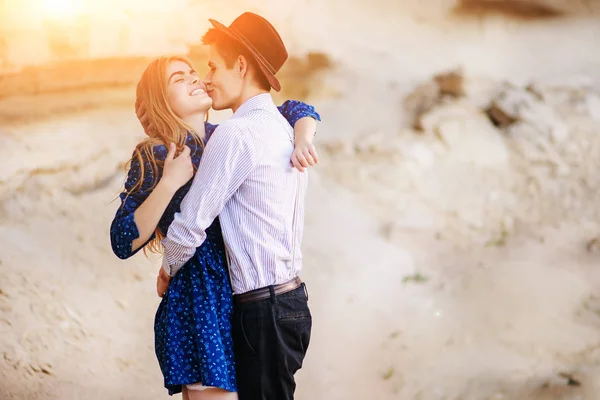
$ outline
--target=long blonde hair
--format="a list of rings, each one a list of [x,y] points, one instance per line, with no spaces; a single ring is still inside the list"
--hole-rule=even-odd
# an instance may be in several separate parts
[[[128,162],[129,167],[135,158],[140,164],[140,178],[128,192],[127,196],[140,190],[146,173],[152,173],[154,180],[151,190],[158,184],[158,173],[164,166],[164,161],[156,159],[152,148],[157,145],[164,145],[168,147],[171,142],[176,144],[178,153],[182,150],[186,143],[188,132],[192,135],[199,145],[203,145],[202,138],[194,130],[175,114],[168,102],[168,94],[167,67],[172,61],[181,61],[189,65],[194,70],[192,62],[188,58],[181,56],[164,56],[156,59],[150,63],[142,75],[136,89],[136,104],[144,103],[145,113],[149,123],[154,127],[151,131],[147,131],[148,136],[136,146],[133,157]],[[155,233],[155,238],[149,242],[144,249],[154,253],[160,253],[162,249],[161,242],[163,236],[157,226]],[[144,171],[144,160],[148,160],[153,171]]]

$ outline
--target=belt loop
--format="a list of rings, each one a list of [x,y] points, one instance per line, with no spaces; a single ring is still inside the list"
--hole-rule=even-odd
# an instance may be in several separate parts
[[[276,295],[275,292],[274,287],[272,284],[270,287],[269,285],[270,299],[272,303],[277,303]]]
[[[302,287],[303,286],[307,302],[309,298],[309,294],[308,291],[306,287],[306,285],[303,281],[302,283]]]

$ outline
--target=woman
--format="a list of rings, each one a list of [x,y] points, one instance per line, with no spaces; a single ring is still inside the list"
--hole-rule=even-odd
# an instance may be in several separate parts
[[[143,248],[159,252],[160,243],[191,184],[191,178],[199,164],[203,148],[216,126],[204,122],[212,102],[189,60],[183,57],[161,57],[150,64],[143,74],[137,88],[137,103],[142,102],[146,109],[145,117],[153,128],[147,131],[148,137],[135,147],[124,191],[120,197],[122,203],[111,225],[111,242],[114,253],[120,258],[129,258]],[[224,399],[237,398],[231,330],[232,292],[229,280],[225,251],[218,218],[207,230],[207,239],[187,264],[172,278],[159,306],[155,320],[155,350],[164,379],[164,384],[170,395],[183,392],[184,399]],[[318,115],[312,107],[300,102],[288,101],[278,109],[295,129],[294,165],[302,158],[302,153],[310,148]]]

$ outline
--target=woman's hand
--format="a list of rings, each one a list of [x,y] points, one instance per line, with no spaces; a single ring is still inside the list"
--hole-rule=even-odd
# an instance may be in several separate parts
[[[174,143],[171,143],[165,160],[162,178],[141,205],[135,210],[134,219],[140,236],[132,241],[132,251],[135,251],[145,244],[152,237],[162,216],[178,189],[187,183],[192,177],[194,173],[190,155],[191,151],[189,147],[185,147],[179,156],[175,157],[176,147]]]
[[[316,130],[316,120],[311,117],[303,117],[296,122],[294,126],[294,149],[291,158],[292,165],[302,173],[308,167],[316,165],[319,161],[316,149],[312,143]]]
[[[315,146],[310,142],[303,140],[301,140],[296,142],[291,158],[292,165],[301,172],[304,172],[305,169],[318,163],[318,155]]]
[[[172,189],[176,190],[183,186],[193,177],[194,171],[190,155],[191,151],[189,147],[185,145],[182,152],[175,158],[176,146],[174,143],[170,143],[169,150],[164,165],[163,175],[161,181],[168,184]]]

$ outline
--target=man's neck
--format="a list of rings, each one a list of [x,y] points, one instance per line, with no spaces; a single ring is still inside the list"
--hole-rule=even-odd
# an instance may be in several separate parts
[[[252,86],[250,87],[244,88],[240,96],[232,108],[232,111],[235,113],[239,107],[251,98],[261,94],[269,93],[269,92],[263,89],[261,89],[257,87]]]

